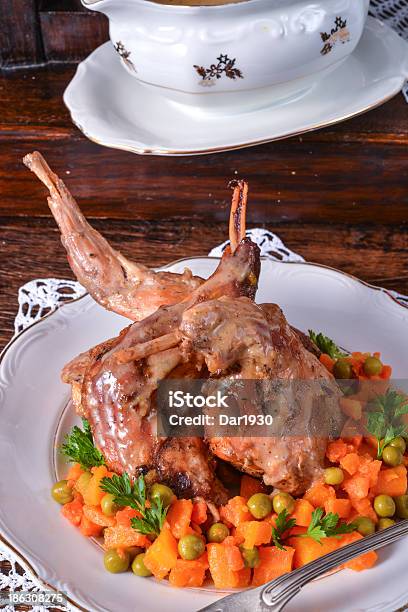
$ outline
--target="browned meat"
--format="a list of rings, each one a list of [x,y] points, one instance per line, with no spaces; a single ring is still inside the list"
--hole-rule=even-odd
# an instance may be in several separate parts
[[[87,369],[81,391],[82,408],[90,422],[96,443],[103,453],[110,468],[117,472],[126,471],[133,475],[141,469],[151,472],[156,471],[158,475],[177,486],[176,492],[183,495],[187,491],[219,503],[227,494],[216,478],[208,450],[201,439],[193,439],[172,441],[158,438],[156,434],[155,391],[160,380],[170,375],[183,362],[177,335],[183,313],[193,306],[226,295],[234,296],[246,295],[253,299],[255,295],[260,268],[259,248],[247,239],[242,239],[235,251],[226,250],[217,270],[208,280],[196,289],[183,302],[170,306],[163,306],[147,318],[130,326],[118,338],[96,348],[91,357],[91,364]],[[242,189],[243,185],[239,184],[235,189]]]
[[[241,437],[214,437],[211,429],[207,430],[210,449],[217,456],[231,463],[243,471],[256,476],[263,476],[264,482],[294,494],[302,494],[321,473],[328,437],[338,424],[339,416],[338,404],[339,390],[331,376],[314,355],[305,349],[298,336],[290,327],[279,307],[272,304],[256,305],[246,298],[234,299],[222,298],[216,301],[197,305],[184,313],[181,325],[183,349],[190,359],[202,359],[211,374],[219,380],[260,379],[268,381],[287,381],[318,380],[325,381],[324,393],[320,385],[304,387],[295,385],[289,402],[281,406],[276,422],[279,432],[292,431],[293,422],[302,423],[305,428],[305,434],[251,437],[252,428],[240,429]],[[272,384],[269,397],[267,385],[263,393],[262,402],[272,402],[275,397]],[[241,405],[241,414],[245,413],[246,405]]]

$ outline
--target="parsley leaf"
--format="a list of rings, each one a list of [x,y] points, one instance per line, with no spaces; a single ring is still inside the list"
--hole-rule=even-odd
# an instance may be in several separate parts
[[[346,356],[346,354],[342,352],[332,339],[326,336],[321,333],[317,333],[312,330],[308,330],[309,336],[312,341],[319,348],[322,353],[328,354],[331,358],[336,360]]]
[[[338,514],[330,513],[323,516],[324,512],[322,508],[316,508],[312,514],[312,518],[307,531],[305,534],[302,534],[298,537],[309,537],[321,544],[321,539],[328,537],[337,537],[343,534],[349,533],[355,530],[356,526],[352,523],[350,524],[340,523]]]
[[[74,426],[70,433],[65,438],[64,442],[61,447],[61,453],[67,457],[69,461],[80,463],[81,467],[85,469],[90,469],[91,467],[103,465],[105,462],[102,453],[95,447],[89,422],[85,419],[82,419],[83,431],[79,426]]]
[[[272,539],[274,544],[278,549],[282,550],[286,550],[282,543],[284,533],[288,530],[292,528],[296,525],[296,520],[292,518],[291,520],[286,509],[285,509],[279,513],[275,521],[276,525],[272,530]]]
[[[391,441],[400,436],[405,436],[408,432],[407,427],[399,422],[399,418],[403,415],[408,414],[408,398],[394,390],[388,390],[384,395],[380,395],[370,404],[374,411],[367,413],[367,431],[377,439],[377,458],[381,460],[384,449]]]
[[[131,519],[132,527],[139,532],[146,535],[152,534],[159,535],[164,523],[168,508],[163,506],[161,499],[151,499],[147,505],[146,487],[144,477],[141,475],[132,483],[129,475],[125,472],[120,476],[114,475],[110,478],[106,477],[102,479],[100,487],[104,491],[113,495],[115,503],[121,506],[128,506],[138,511],[141,516]]]

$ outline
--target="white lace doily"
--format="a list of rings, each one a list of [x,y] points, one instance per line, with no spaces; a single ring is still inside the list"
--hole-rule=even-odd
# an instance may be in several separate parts
[[[406,40],[408,40],[408,0],[370,0],[370,14],[384,22],[396,31]],[[403,88],[403,93],[407,102],[408,102],[408,81]]]

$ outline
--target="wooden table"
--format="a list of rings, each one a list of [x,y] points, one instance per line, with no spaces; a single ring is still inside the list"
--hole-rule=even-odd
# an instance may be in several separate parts
[[[35,149],[41,150],[55,171],[64,178],[92,224],[126,255],[151,266],[163,264],[183,256],[206,254],[211,247],[225,239],[230,195],[226,183],[235,176],[248,178],[250,185],[249,225],[265,227],[278,233],[290,248],[300,253],[308,260],[328,264],[354,274],[367,281],[408,293],[408,268],[405,254],[408,242],[408,203],[407,180],[408,108],[401,94],[376,110],[342,124],[288,140],[228,153],[188,158],[144,157],[99,146],[87,140],[72,124],[62,101],[63,90],[75,71],[74,65],[15,71],[0,77],[0,206],[1,228],[0,275],[0,345],[11,339],[17,306],[17,290],[22,283],[37,277],[73,278],[59,239],[59,233],[46,204],[45,189],[21,163],[23,155]]]
[[[73,278],[56,226],[47,207],[45,190],[21,163],[23,155],[35,149],[41,150],[55,171],[64,178],[92,224],[127,256],[151,266],[156,266],[186,256],[207,254],[211,247],[225,239],[230,195],[227,184],[235,176],[247,178],[250,184],[249,226],[261,226],[277,232],[290,248],[299,252],[308,260],[328,264],[354,274],[367,281],[408,293],[408,272],[406,254],[408,235],[407,221],[408,215],[407,176],[408,112],[402,95],[378,109],[340,125],[283,141],[230,153],[190,158],[142,157],[101,147],[88,141],[72,124],[62,101],[62,92],[75,70],[74,65],[48,68],[15,71],[0,77],[0,224],[0,345],[6,344],[12,334],[19,286],[30,279],[41,277]]]

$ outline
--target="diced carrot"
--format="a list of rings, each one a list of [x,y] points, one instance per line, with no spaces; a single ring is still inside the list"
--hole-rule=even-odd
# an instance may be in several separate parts
[[[407,468],[403,465],[382,470],[378,473],[378,480],[376,485],[374,488],[375,495],[384,494],[394,497],[406,494],[407,490]]]
[[[367,497],[369,492],[370,486],[370,481],[369,477],[361,475],[358,473],[348,479],[345,479],[341,486],[347,492],[348,496],[352,499],[362,499]]]
[[[263,547],[259,549],[260,564],[254,570],[253,578],[252,582],[253,586],[259,586],[276,578],[292,570],[293,559],[295,552],[293,548],[286,546],[286,550],[281,550],[274,546],[270,547]]]
[[[199,525],[194,522],[191,522],[191,527],[192,531],[198,534],[198,535],[202,535],[203,530],[202,529]]]
[[[245,474],[241,477],[240,492],[240,496],[248,500],[251,496],[257,493],[265,493],[266,489],[265,485],[259,480]]]
[[[345,470],[351,475],[356,474],[359,469],[360,465],[360,456],[356,453],[349,453],[342,458],[341,458],[340,462],[340,466]]]
[[[237,528],[232,527],[232,535],[227,536],[223,541],[222,543],[227,546],[233,546],[242,544],[244,542],[244,538],[241,536],[237,534]]]
[[[82,497],[77,493],[72,501],[63,505],[61,509],[62,515],[70,521],[74,526],[79,526],[83,515],[83,504]]]
[[[366,442],[364,438],[364,440],[358,450],[359,450],[359,454],[362,456],[368,456],[372,459],[376,459],[377,455],[377,446],[374,447]]]
[[[131,519],[142,516],[138,511],[132,508],[127,506],[121,510],[118,510],[115,516],[116,524],[123,527],[131,528]]]
[[[290,518],[296,519],[296,525],[303,527],[308,527],[311,521],[314,508],[312,504],[308,500],[304,499],[297,499],[295,502],[295,509]]]
[[[378,447],[378,442],[376,437],[371,435],[365,437],[365,440],[367,444],[377,451]]]
[[[377,562],[378,556],[375,551],[370,551],[344,564],[342,567],[354,570],[355,571],[362,571],[371,568]],[[351,532],[353,533],[346,534],[342,536],[340,543],[341,547],[359,540],[363,538],[363,536],[357,532]]]
[[[275,513],[273,512],[270,514],[264,519],[263,520],[271,524],[272,528],[275,528],[276,526],[276,520],[278,515]]]
[[[305,527],[295,526],[289,530],[288,534],[291,536],[297,536],[305,534],[307,532],[307,528]]]
[[[331,372],[333,371],[334,364],[335,362],[328,354],[322,353],[319,358],[321,363]]]
[[[79,463],[73,463],[70,467],[66,479],[76,481],[81,475],[84,471]]]
[[[179,587],[201,587],[204,581],[206,569],[208,568],[207,554],[205,552],[199,559],[190,561],[182,559],[177,559],[176,564],[171,570],[169,576],[169,582],[172,586]]]
[[[332,463],[336,463],[349,452],[349,447],[344,440],[338,439],[329,443],[327,447],[326,454],[327,457]]]
[[[103,527],[94,523],[83,513],[79,527],[80,530],[83,535],[89,537],[97,537],[101,535]]]
[[[104,532],[104,544],[106,549],[119,548],[126,548],[135,546],[146,547],[150,546],[150,542],[148,538],[131,527],[126,527],[121,525],[117,525],[114,527],[107,527]]]
[[[309,537],[296,537],[288,539],[288,544],[295,549],[293,560],[293,567],[297,568],[301,567],[314,560],[337,549],[339,546],[339,540],[334,537],[324,538],[321,540],[321,544]]]
[[[166,520],[159,535],[147,551],[144,558],[144,564],[153,574],[157,579],[162,579],[177,565],[177,541],[172,532],[169,524]]]
[[[237,588],[244,588],[248,586],[249,586],[251,578],[251,573],[252,573],[250,568],[244,568],[236,572],[237,576]]]
[[[360,463],[359,474],[369,477],[369,483],[370,487],[374,487],[377,483],[380,470],[382,466],[382,462],[378,460],[372,460],[371,457],[360,456]]]
[[[226,556],[228,565],[231,570],[238,571],[244,568],[244,561],[240,549],[235,545],[222,544],[226,547]]]
[[[272,525],[266,521],[243,521],[237,528],[237,535],[244,537],[244,544],[245,548],[252,548],[255,546],[259,546],[263,544],[269,544],[272,536]]]
[[[167,514],[167,520],[170,526],[172,533],[175,538],[179,539],[188,533],[191,519],[192,518],[193,504],[191,500],[183,499],[178,499],[173,502]]]
[[[245,498],[239,496],[231,498],[225,506],[221,506],[220,511],[220,516],[228,522],[236,527],[242,522],[251,520],[253,518],[247,507]]]
[[[360,401],[352,399],[345,397],[341,397],[339,402],[342,410],[345,415],[351,418],[356,421],[360,420],[362,416],[362,405]]]
[[[370,518],[374,523],[378,523],[378,517],[376,513],[373,508],[372,504],[370,500],[366,498],[367,499],[351,499],[352,506],[358,514],[358,516],[362,516]]]
[[[103,513],[99,507],[94,506],[90,506],[84,505],[83,512],[87,519],[96,525],[103,527],[113,527],[116,523],[114,516],[107,516]]]
[[[102,498],[106,493],[100,489],[100,483],[103,478],[108,476],[108,471],[106,466],[99,466],[91,469],[92,477],[84,493],[84,501],[86,505],[94,506],[98,506],[100,503]]]
[[[353,446],[356,450],[359,450],[363,440],[363,436],[361,434],[357,433],[351,437],[347,437],[347,442]]]
[[[244,540],[244,538],[241,533],[238,533],[237,530],[239,528],[232,527],[231,530],[231,535],[226,538],[223,542],[224,543],[228,544],[228,543],[232,544],[239,545],[243,544]]]
[[[229,566],[228,557],[228,550],[229,546],[224,546],[223,544],[211,543],[207,544],[208,558],[210,572],[216,588],[236,588],[240,586],[246,586],[244,583],[248,584],[250,579],[250,568],[245,568],[236,572]]]
[[[351,501],[347,499],[328,499],[325,505],[325,510],[326,514],[331,513],[337,514],[340,519],[348,519],[350,515],[352,508]]]
[[[335,489],[331,486],[320,483],[317,483],[307,490],[304,496],[304,498],[310,502],[315,508],[319,507],[323,507],[328,499],[336,497]]]
[[[194,502],[191,518],[191,521],[199,525],[204,523],[207,519],[207,503],[203,500]]]
[[[392,372],[392,367],[388,365],[383,365],[383,367],[382,371],[380,375],[383,380],[388,380],[391,378]]]

